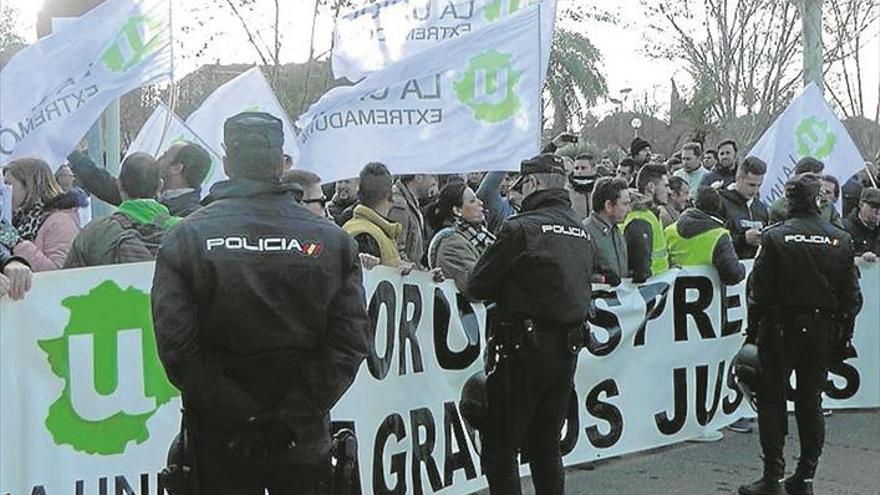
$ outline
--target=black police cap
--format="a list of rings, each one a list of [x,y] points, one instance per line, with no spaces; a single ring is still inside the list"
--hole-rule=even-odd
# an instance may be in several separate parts
[[[785,183],[785,197],[792,206],[798,206],[805,205],[811,207],[816,207],[816,199],[820,192],[820,184],[819,177],[814,174],[808,173],[806,174],[798,175],[791,178]]]
[[[242,112],[226,120],[224,127],[224,145],[227,150],[238,149],[260,150],[267,149],[282,149],[284,142],[283,125],[280,119],[270,114],[262,112]]]
[[[552,153],[545,153],[521,162],[520,171],[520,175],[510,187],[513,189],[517,189],[529,174],[558,174],[563,176],[567,174],[562,158]]]

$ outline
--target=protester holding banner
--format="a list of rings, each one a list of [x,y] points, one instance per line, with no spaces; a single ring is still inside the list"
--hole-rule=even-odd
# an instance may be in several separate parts
[[[632,209],[622,223],[622,227],[626,240],[630,275],[636,283],[640,283],[655,275],[665,272],[669,268],[666,240],[658,213],[658,206],[666,203],[668,191],[668,180],[665,167],[661,165],[649,164],[641,168],[637,178],[638,192],[631,192]]]
[[[757,392],[759,428],[764,465],[762,478],[739,488],[740,495],[804,495],[813,493],[812,485],[825,437],[821,395],[826,386],[828,368],[846,357],[845,349],[851,346],[854,316],[859,312],[861,300],[851,236],[821,217],[818,209],[819,179],[813,174],[802,174],[791,179],[785,186],[785,196],[788,201],[790,219],[767,228],[762,234],[761,249],[755,262],[750,282],[748,342],[757,343],[762,369]],[[783,482],[785,462],[783,452],[788,420],[786,396],[792,370],[796,373],[795,412],[801,449],[796,472]]]
[[[564,494],[564,474],[561,457],[559,436],[572,391],[578,352],[584,344],[587,313],[591,296],[592,246],[575,213],[565,190],[566,172],[560,158],[550,153],[522,162],[522,174],[513,187],[521,185],[524,196],[522,213],[504,223],[495,244],[489,247],[472,271],[468,286],[471,296],[498,303],[490,337],[489,377],[487,381],[488,417],[480,434],[483,443],[482,462],[492,495],[515,495],[521,493],[517,453],[522,447],[528,450],[533,481],[537,494],[554,495]]]
[[[88,200],[80,191],[74,190],[64,193],[57,183],[48,164],[42,160],[31,158],[14,159],[4,170],[6,182],[12,187],[12,199],[13,219],[12,226],[6,226],[2,241],[13,254],[25,259],[35,272],[61,269],[73,242],[80,229],[78,209],[88,204]]]
[[[30,290],[32,279],[32,272],[26,261],[22,258],[13,256],[5,244],[0,241],[0,275],[0,298],[4,297],[8,295],[14,300],[21,300],[24,296],[26,292]],[[4,224],[0,232],[0,237],[7,231]]]
[[[174,144],[160,156],[158,160],[163,186],[159,201],[168,208],[172,216],[186,216],[200,207],[201,187],[211,167],[211,157],[199,144],[188,142]],[[118,206],[123,200],[117,185],[117,180],[104,169],[98,167],[91,159],[87,153],[76,151],[69,156],[68,160],[74,173],[85,189],[102,201]]]
[[[198,478],[199,493],[222,494],[261,493],[267,488],[270,494],[316,494],[329,466],[329,410],[350,386],[367,351],[367,320],[361,271],[354,242],[337,227],[305,210],[293,200],[293,186],[279,183],[284,168],[282,122],[266,113],[241,113],[224,124],[225,168],[231,179],[214,185],[203,209],[187,218],[165,237],[157,261],[152,296],[156,338],[160,357],[170,379],[183,392],[185,427],[195,439],[193,476]]]
[[[735,182],[720,192],[723,202],[723,216],[727,228],[731,234],[736,252],[740,259],[753,259],[758,251],[761,231],[769,224],[769,215],[767,207],[759,196],[760,188],[767,170],[767,166],[761,159],[754,157],[747,157],[738,167]]]

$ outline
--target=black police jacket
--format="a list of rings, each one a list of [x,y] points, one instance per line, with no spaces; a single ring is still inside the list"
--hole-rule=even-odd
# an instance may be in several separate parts
[[[577,214],[572,210],[567,191],[559,189],[534,192],[523,201],[522,213],[509,218],[503,223],[496,241],[483,255],[474,267],[469,278],[468,288],[473,297],[497,302],[499,318],[515,322],[529,317],[541,324],[562,328],[581,323],[587,319],[590,305],[592,265],[592,244]]]
[[[319,423],[350,385],[367,351],[367,319],[361,269],[354,241],[338,227],[297,204],[288,186],[234,179],[216,184],[202,207],[165,234],[157,259],[152,294],[152,307],[159,354],[170,380],[182,391],[186,405],[217,426],[231,430],[259,412],[283,412],[295,433],[297,425]]]
[[[773,317],[775,311],[786,313],[818,310],[830,313],[854,314],[862,305],[851,235],[820,217],[817,211],[809,213],[793,213],[790,219],[766,228],[762,234],[762,245],[754,264],[750,279],[749,319],[758,325],[768,317]]]

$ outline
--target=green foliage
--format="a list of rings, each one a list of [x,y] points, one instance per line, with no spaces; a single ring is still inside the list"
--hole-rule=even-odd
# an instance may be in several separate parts
[[[586,113],[586,109],[595,104],[599,98],[606,96],[608,91],[607,84],[599,68],[602,58],[601,54],[584,34],[558,28],[554,37],[548,72],[545,82],[545,94],[549,95],[549,103],[552,107],[553,113],[552,127],[554,131],[562,130],[568,127],[575,118],[580,119]]]

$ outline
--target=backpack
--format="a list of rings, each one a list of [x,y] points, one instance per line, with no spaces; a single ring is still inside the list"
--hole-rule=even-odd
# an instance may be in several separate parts
[[[111,220],[118,222],[124,231],[115,242],[112,252],[113,263],[120,264],[155,260],[162,240],[166,231],[165,224],[170,217],[166,215],[159,216],[152,224],[135,224],[123,214],[117,212],[111,215]]]

